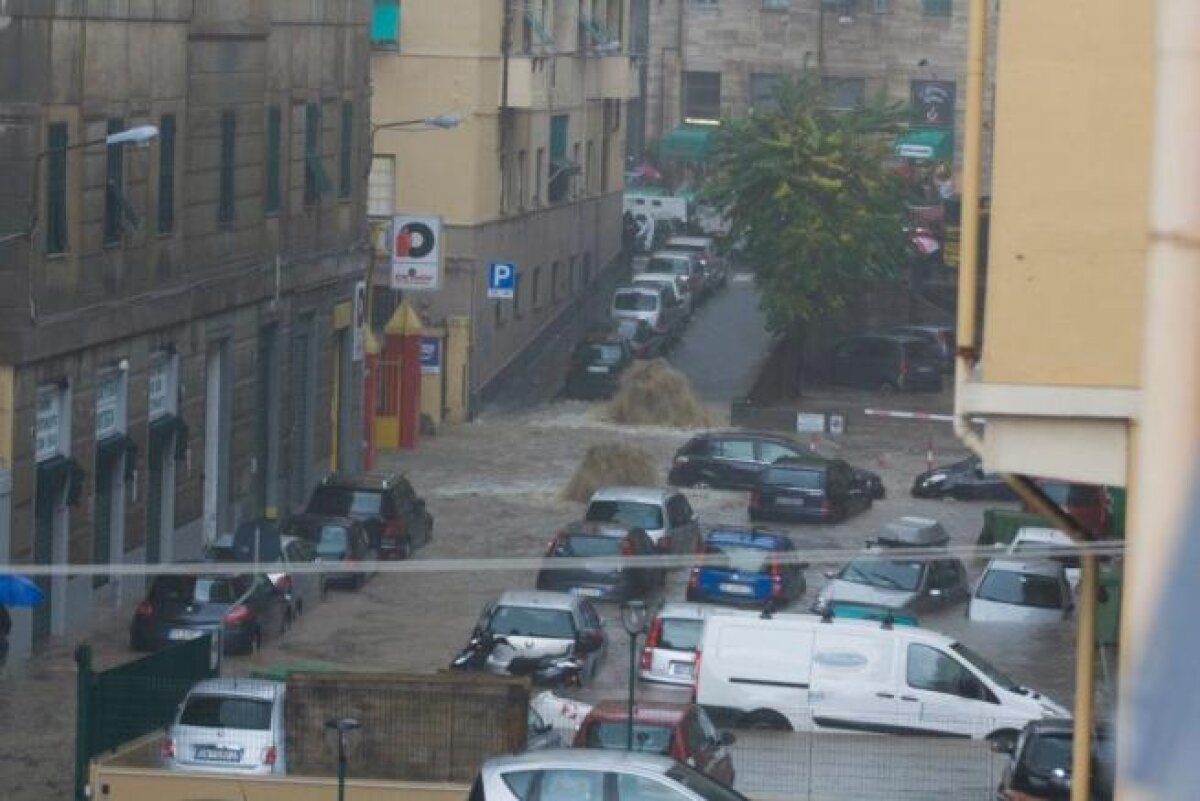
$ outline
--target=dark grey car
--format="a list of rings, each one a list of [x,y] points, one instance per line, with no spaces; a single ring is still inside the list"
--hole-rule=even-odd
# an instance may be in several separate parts
[[[564,592],[599,600],[625,600],[635,597],[643,597],[662,586],[665,572],[664,568],[633,567],[612,564],[612,560],[653,555],[658,551],[644,529],[608,523],[579,522],[569,525],[557,534],[547,553],[548,563],[537,575],[537,589]],[[584,563],[578,567],[558,568],[553,566],[554,558],[573,558],[607,560],[596,564]]]

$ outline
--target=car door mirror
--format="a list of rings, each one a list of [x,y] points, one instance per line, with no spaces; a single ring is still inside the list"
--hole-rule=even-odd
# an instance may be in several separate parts
[[[726,746],[732,746],[736,741],[736,737],[733,732],[725,731],[720,733],[719,740],[720,744]]]

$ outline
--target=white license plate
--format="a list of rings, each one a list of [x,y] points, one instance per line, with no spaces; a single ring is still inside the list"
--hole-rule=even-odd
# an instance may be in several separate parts
[[[182,629],[176,628],[169,631],[169,639],[178,641],[185,640],[192,640],[201,637],[204,633],[203,631],[194,629]]]
[[[725,583],[721,583],[719,586],[720,591],[730,594],[743,595],[749,595],[753,594],[753,588],[741,584]]]
[[[197,747],[195,754],[196,760],[230,763],[240,762],[242,753],[241,749],[218,748],[212,747]]]
[[[806,501],[802,498],[780,497],[776,499],[777,505],[783,506],[800,507],[805,505]]]
[[[605,366],[587,366],[587,373],[600,374],[608,374],[611,370]]]
[[[586,597],[598,597],[602,595],[602,591],[598,588],[590,587],[574,587],[571,591],[574,595]]]
[[[693,675],[694,665],[690,663],[685,663],[673,662],[669,664],[669,672],[671,676],[690,677]]]

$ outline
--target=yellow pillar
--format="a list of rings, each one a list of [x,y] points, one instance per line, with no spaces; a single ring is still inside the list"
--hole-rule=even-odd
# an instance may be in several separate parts
[[[445,394],[443,401],[445,412],[445,421],[449,423],[460,423],[465,421],[468,413],[470,361],[470,323],[467,317],[451,317],[447,324],[443,360],[443,369],[446,373],[444,382]]]

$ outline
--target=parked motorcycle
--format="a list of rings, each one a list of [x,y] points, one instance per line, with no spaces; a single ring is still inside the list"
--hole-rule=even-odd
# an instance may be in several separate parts
[[[534,685],[540,687],[575,687],[581,685],[583,661],[568,653],[564,654],[534,657],[518,656],[518,650],[503,636],[482,632],[473,636],[466,646],[450,663],[450,669],[457,671],[476,671],[518,676],[528,676]]]

